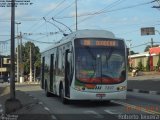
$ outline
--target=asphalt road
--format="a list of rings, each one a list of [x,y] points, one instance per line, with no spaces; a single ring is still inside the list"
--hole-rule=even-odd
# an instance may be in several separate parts
[[[49,112],[53,117],[53,119],[64,120],[68,119],[69,120],[96,120],[118,120],[125,119],[125,117],[133,117],[130,119],[135,119],[139,118],[139,119],[151,116],[144,116],[145,114],[149,115],[150,114],[159,114],[160,116],[160,96],[158,95],[153,95],[138,93],[128,92],[127,95],[127,100],[111,101],[110,103],[104,102],[97,102],[89,101],[79,102],[81,101],[73,102],[68,105],[63,105],[58,97],[45,97],[44,91],[37,85],[29,85],[31,86],[25,85],[17,86],[18,91],[19,90],[24,91],[33,96],[37,99],[39,99],[41,102]],[[157,116],[152,116],[152,117],[156,117]]]
[[[128,89],[138,89],[144,91],[156,91],[160,93],[160,75],[150,75],[146,76],[148,75],[144,76],[131,77],[127,78],[130,79],[126,82],[128,83],[127,85]]]
[[[50,114],[54,120],[56,119],[61,120],[91,120],[108,120],[135,119],[146,119],[145,117],[155,117],[153,118],[147,118],[151,120],[154,119],[159,120],[160,118],[160,95],[147,94],[143,93],[127,92],[127,99],[125,100],[116,100],[118,101],[113,100],[109,103],[105,102],[101,102],[85,101],[84,102],[78,101],[72,101],[72,103],[67,105],[63,105],[58,97],[46,97],[43,90],[38,86],[40,85],[32,85],[23,84],[19,85],[16,85],[16,89],[27,93],[32,96],[33,96],[34,99],[38,99],[45,109],[49,111],[48,114]],[[131,78],[128,81],[128,88],[131,89],[137,89],[155,91],[160,91],[159,83],[160,84],[159,76],[138,76],[140,77],[135,77]],[[3,87],[8,86],[8,82],[4,84],[0,84],[0,88]],[[148,116],[149,114],[154,115],[155,116]],[[0,109],[3,105],[0,104]],[[145,114],[147,114],[147,116],[142,116]],[[158,113],[159,117],[159,118],[156,116]]]

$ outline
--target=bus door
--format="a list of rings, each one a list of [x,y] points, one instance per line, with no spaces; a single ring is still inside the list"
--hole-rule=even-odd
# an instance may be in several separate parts
[[[50,59],[50,91],[53,92],[53,80],[55,75],[54,74],[54,54],[51,54]]]
[[[42,89],[46,88],[44,86],[44,78],[45,66],[45,56],[44,58],[43,56],[42,61],[41,74],[41,85]]]
[[[72,56],[70,51],[68,48],[65,52],[65,95],[66,97],[70,97],[70,90],[71,76],[70,77],[71,73],[71,56]]]

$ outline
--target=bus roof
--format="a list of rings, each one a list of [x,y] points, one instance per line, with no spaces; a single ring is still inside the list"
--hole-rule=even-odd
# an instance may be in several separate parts
[[[91,30],[85,29],[87,30],[78,30],[69,34],[61,39],[60,41],[56,42],[44,51],[42,53],[51,49],[54,47],[58,46],[65,43],[73,40],[77,38],[110,38],[114,39],[115,37],[115,36],[112,32],[105,30]]]

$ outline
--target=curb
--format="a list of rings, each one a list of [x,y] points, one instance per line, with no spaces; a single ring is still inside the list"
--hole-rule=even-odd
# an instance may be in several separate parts
[[[25,82],[23,83],[16,83],[16,85],[30,85],[28,84],[36,85],[40,85],[40,83],[38,82]]]
[[[127,91],[131,92],[140,93],[144,93],[154,95],[160,95],[160,92],[156,91],[150,91],[137,89],[127,89]]]

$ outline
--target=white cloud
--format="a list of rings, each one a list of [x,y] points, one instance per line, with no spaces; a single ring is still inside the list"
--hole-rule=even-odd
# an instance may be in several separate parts
[[[43,7],[43,11],[46,12],[47,12],[56,8],[57,4],[53,3],[49,4],[47,6]]]
[[[137,22],[139,19],[136,15],[134,18],[133,16],[133,21]]]
[[[128,19],[129,18],[125,17],[120,20],[124,22],[128,21]]]

